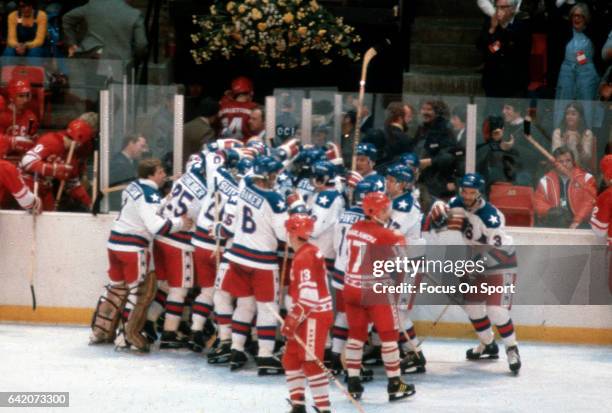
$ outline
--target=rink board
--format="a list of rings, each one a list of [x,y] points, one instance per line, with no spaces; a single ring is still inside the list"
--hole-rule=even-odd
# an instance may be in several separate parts
[[[115,214],[93,216],[89,214],[59,213],[47,213],[39,217],[36,224],[35,269],[34,282],[38,307],[37,312],[32,311],[28,277],[32,269],[32,217],[22,212],[14,211],[1,211],[0,216],[0,279],[2,283],[0,290],[0,321],[13,321],[58,324],[89,324],[94,306],[107,280],[106,272],[107,264],[106,240]],[[601,344],[612,344],[612,306],[550,306],[517,306],[513,308],[512,317],[522,340],[533,340]],[[467,338],[473,334],[464,312],[459,308],[452,306],[434,328],[433,322],[443,310],[443,306],[418,306],[411,314],[421,335]],[[603,243],[589,231],[552,230],[515,228],[510,230],[517,244],[528,245],[593,245]],[[525,277],[523,287],[529,288],[529,277]],[[519,277],[523,274],[519,265]]]

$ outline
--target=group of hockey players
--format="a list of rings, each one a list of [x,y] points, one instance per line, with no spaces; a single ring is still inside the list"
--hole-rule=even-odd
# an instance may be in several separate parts
[[[36,111],[32,110],[32,86],[27,79],[13,77],[6,88],[7,99],[0,95],[0,208],[20,207],[38,213],[43,210],[48,211],[55,210],[57,206],[56,191],[60,182],[64,182],[67,195],[87,209],[91,207],[91,198],[81,183],[80,178],[86,167],[86,161],[93,152],[93,140],[98,128],[98,116],[94,113],[85,113],[81,117],[70,122],[65,130],[45,132],[39,135],[40,120]]]
[[[430,228],[460,231],[467,244],[490,246],[489,269],[470,282],[502,285],[516,282],[516,257],[511,238],[504,230],[504,216],[483,198],[484,180],[477,174],[466,174],[461,181],[458,195],[447,203],[437,199],[426,212],[421,210],[418,186],[419,158],[408,152],[381,175],[375,170],[376,148],[367,142],[357,145],[356,169],[347,173],[335,144],[316,147],[289,140],[275,149],[267,146],[259,137],[243,141],[220,138],[189,158],[183,175],[175,180],[167,196],[159,191],[167,177],[159,160],[145,159],[138,166],[138,178],[123,191],[121,210],[111,229],[108,248],[110,282],[98,303],[92,323],[91,343],[114,343],[119,348],[147,352],[158,339],[160,349],[189,348],[196,352],[206,351],[208,364],[227,365],[232,372],[244,368],[252,353],[260,375],[286,374],[292,412],[306,412],[304,391],[308,381],[317,412],[330,412],[327,371],[337,374],[345,373],[349,394],[359,400],[364,390],[363,383],[374,379],[369,364],[382,364],[387,376],[389,401],[401,400],[415,394],[415,386],[402,381],[401,374],[425,373],[427,363],[408,313],[414,296],[408,305],[398,305],[398,297],[389,297],[387,302],[367,304],[361,298],[373,280],[362,260],[362,247],[424,244],[422,230]],[[521,366],[514,327],[509,314],[510,300],[501,295],[466,297],[465,309],[481,342],[466,354],[468,361],[499,357],[492,327],[496,326],[505,346],[510,370],[517,373]],[[275,317],[286,314],[280,330]],[[155,271],[148,271],[152,253]],[[317,361],[325,361],[326,372]]]

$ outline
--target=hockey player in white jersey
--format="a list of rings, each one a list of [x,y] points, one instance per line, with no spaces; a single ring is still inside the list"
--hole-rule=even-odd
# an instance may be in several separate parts
[[[283,372],[281,361],[273,355],[276,333],[277,321],[267,305],[278,308],[279,281],[277,251],[279,241],[286,241],[286,232],[284,226],[287,216],[287,208],[284,200],[279,193],[273,190],[277,175],[283,166],[280,162],[270,157],[262,156],[255,160],[252,175],[245,179],[245,187],[241,192],[236,204],[237,218],[232,231],[234,235],[232,247],[223,255],[230,261],[230,266],[221,285],[222,289],[238,299],[232,320],[232,338],[230,367],[232,371],[241,368],[247,361],[244,346],[251,329],[251,322],[257,312],[256,320],[258,343],[258,355],[256,359],[259,375],[280,374]]]
[[[331,368],[334,374],[339,374],[343,368],[341,362],[341,354],[343,353],[348,337],[348,325],[343,301],[344,276],[346,269],[348,257],[347,244],[345,237],[348,231],[353,224],[366,218],[362,208],[362,201],[364,196],[368,193],[377,191],[374,183],[368,180],[363,180],[356,185],[353,192],[353,205],[343,211],[334,226],[333,233],[333,246],[335,254],[335,259],[332,271],[331,284],[335,291],[335,318],[332,330],[332,345]]]
[[[173,234],[161,234],[156,237],[153,250],[157,279],[166,281],[169,289],[165,305],[166,314],[160,342],[160,349],[169,349],[183,347],[185,341],[178,335],[178,329],[183,313],[184,303],[189,289],[194,287],[195,281],[195,266],[193,254],[194,248],[191,242],[194,228],[190,228],[185,231],[178,232]],[[192,163],[185,173],[174,182],[169,196],[163,201],[160,213],[163,217],[170,218],[186,215],[194,221],[196,220],[208,191],[205,176],[205,163]]]
[[[349,187],[353,187],[362,180],[369,177],[371,179],[376,183],[378,191],[384,191],[384,185],[385,181],[383,177],[374,169],[377,158],[377,149],[372,143],[361,143],[357,145],[355,170],[348,173],[347,181]]]
[[[92,324],[93,331],[91,338],[92,343],[112,341],[121,311],[125,305],[123,316],[125,321],[124,332],[115,341],[119,347],[131,347],[143,351],[148,351],[149,345],[145,337],[140,334],[145,321],[146,311],[155,291],[155,277],[148,272],[149,256],[149,246],[155,236],[167,236],[189,228],[194,224],[185,212],[164,217],[158,214],[161,198],[158,188],[164,183],[166,175],[160,161],[156,159],[148,159],[140,162],[138,168],[139,179],[129,184],[122,194],[122,208],[117,218],[112,225],[108,246],[109,268],[108,272],[111,282],[104,297],[100,299]]]
[[[408,246],[409,258],[417,258],[423,255],[425,242],[421,235],[422,214],[412,193],[414,178],[413,170],[407,166],[397,163],[388,169],[386,179],[386,185],[387,193],[392,202],[392,212],[388,227],[396,230],[404,236]],[[413,323],[409,316],[409,311],[412,307],[415,298],[414,294],[402,295],[398,311],[399,319],[403,324],[407,337],[400,335],[401,349],[406,355],[403,359],[400,366],[403,374],[425,372],[426,361],[419,344]],[[413,281],[418,283],[421,276],[417,274]]]
[[[484,245],[495,247],[484,250],[486,266],[482,274],[469,281],[476,286],[486,282],[488,285],[503,286],[515,285],[517,264],[516,255],[512,237],[506,233],[504,216],[497,208],[485,200],[482,195],[485,184],[484,179],[477,173],[468,173],[460,181],[460,195],[452,198],[447,206],[438,201],[432,208],[432,220],[439,225],[447,221],[448,230],[460,230],[467,245]],[[516,374],[521,366],[514,327],[509,312],[512,294],[466,294],[464,307],[480,340],[480,345],[467,351],[466,356],[468,360],[478,360],[484,358],[498,358],[498,347],[494,339],[492,323],[495,325],[505,345],[510,370]]]

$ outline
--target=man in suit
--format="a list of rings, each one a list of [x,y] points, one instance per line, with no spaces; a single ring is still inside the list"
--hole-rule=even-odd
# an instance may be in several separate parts
[[[192,154],[196,153],[201,150],[203,145],[215,139],[217,135],[215,128],[215,124],[217,121],[219,109],[220,107],[218,102],[211,98],[204,98],[200,103],[198,109],[198,116],[185,124],[183,132],[184,136],[184,154],[183,159],[186,160]]]
[[[125,137],[122,144],[122,150],[114,155],[111,159],[109,167],[110,183],[111,187],[117,185],[126,184],[137,178],[137,167],[138,161],[142,158],[144,153],[149,151],[146,138],[140,134],[130,134]],[[116,192],[109,195],[110,210],[118,210],[121,206],[121,192]]]

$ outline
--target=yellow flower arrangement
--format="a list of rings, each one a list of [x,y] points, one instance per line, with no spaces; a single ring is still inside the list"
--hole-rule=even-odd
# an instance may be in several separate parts
[[[250,56],[258,59],[260,67],[267,68],[291,69],[315,63],[327,65],[339,58],[356,61],[360,59],[360,55],[351,49],[362,39],[354,33],[354,28],[345,24],[341,18],[334,16],[319,5],[316,0],[241,0],[227,1],[216,0],[207,15],[192,17],[199,30],[190,37],[195,46],[191,52],[195,62],[199,64],[218,58],[230,59],[240,56]]]

